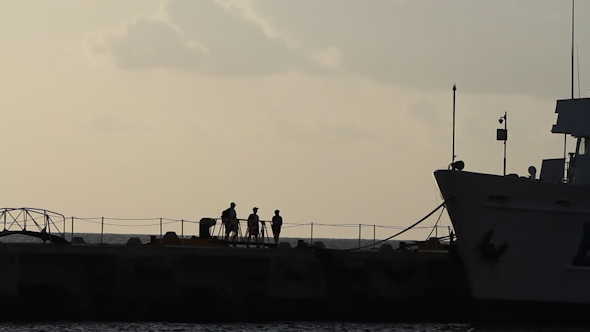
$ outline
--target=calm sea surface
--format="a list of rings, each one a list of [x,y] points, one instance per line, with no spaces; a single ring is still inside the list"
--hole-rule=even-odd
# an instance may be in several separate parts
[[[281,322],[258,324],[193,324],[148,322],[134,323],[106,322],[88,322],[78,323],[59,322],[57,323],[36,323],[32,324],[6,323],[0,324],[0,331],[46,332],[69,331],[75,332],[100,331],[108,332],[123,331],[128,332],[141,331],[150,332],[165,331],[178,332],[233,331],[266,331],[270,332],[281,331],[351,331],[387,331],[408,332],[419,331],[430,332],[447,331],[494,332],[498,331],[525,332],[534,331],[551,332],[566,331],[570,332],[589,331],[584,327],[534,326],[481,326],[469,324],[429,323],[413,323],[409,324],[395,323],[387,323],[374,324],[368,323],[322,322]]]

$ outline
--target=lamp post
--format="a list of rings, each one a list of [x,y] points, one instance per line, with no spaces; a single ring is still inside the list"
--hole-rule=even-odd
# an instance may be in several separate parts
[[[504,123],[504,129],[497,129],[497,140],[502,141],[504,141],[504,149],[503,170],[503,175],[506,176],[506,153],[507,133],[507,112],[505,112],[505,114],[498,120],[500,124]]]

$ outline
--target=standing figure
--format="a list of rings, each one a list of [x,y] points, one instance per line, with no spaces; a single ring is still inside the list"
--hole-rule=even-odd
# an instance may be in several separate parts
[[[253,213],[249,215],[248,220],[248,240],[246,241],[250,242],[251,236],[253,236],[254,235],[257,247],[259,246],[259,236],[258,238],[259,230],[259,217],[257,214],[258,209],[259,208],[255,207],[253,209]]]
[[[275,210],[275,216],[273,216],[272,221],[272,225],[271,225],[273,233],[275,244],[278,244],[279,236],[281,231],[281,227],[283,223],[283,218],[279,215],[280,211],[279,210]]]
[[[222,222],[225,227],[225,240],[228,241],[230,233],[233,232],[232,241],[236,240],[238,232],[238,225],[237,214],[235,210],[236,205],[233,201],[230,205],[230,207],[222,212]]]

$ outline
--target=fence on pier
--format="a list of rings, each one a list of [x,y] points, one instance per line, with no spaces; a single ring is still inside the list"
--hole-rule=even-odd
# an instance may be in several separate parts
[[[118,218],[108,218],[104,217],[90,218],[70,217],[70,228],[68,233],[72,239],[77,228],[81,227],[81,223],[89,223],[100,227],[100,243],[104,243],[103,239],[104,233],[119,233],[116,229],[132,227],[134,230],[145,229],[149,231],[138,231],[133,234],[159,234],[161,239],[168,231],[175,231],[181,240],[195,236],[199,237],[199,221],[183,219],[156,218],[140,219]],[[325,229],[346,229],[347,231],[338,234],[346,234],[346,238],[357,239],[359,247],[371,240],[375,245],[393,233],[407,228],[407,226],[393,226],[361,223],[337,224],[311,222],[305,223],[290,223],[284,222],[281,228],[281,237],[289,236],[290,230],[308,228],[308,237],[302,238],[312,244],[315,239],[319,238],[318,234],[332,234]],[[437,223],[433,226],[415,226],[413,230],[430,230],[428,237],[448,237],[452,231],[451,226],[442,226]],[[273,234],[271,228],[271,221],[261,220],[260,228],[261,243],[273,243]],[[221,239],[225,239],[225,228],[220,218],[209,218],[216,221],[210,232],[211,236]],[[244,243],[248,240],[247,219],[238,219],[238,237],[237,242]],[[83,227],[88,230],[88,225]]]
[[[0,220],[4,225],[4,230],[0,234],[8,235],[19,233],[27,235],[31,235],[27,228],[33,227],[42,235],[47,232],[51,237],[42,237],[50,240],[55,237],[72,240],[75,236],[77,230],[82,228],[87,233],[101,234],[99,244],[105,244],[104,235],[108,233],[113,234],[129,234],[129,230],[133,230],[134,234],[159,234],[161,239],[167,231],[173,231],[180,235],[181,244],[184,239],[199,236],[199,221],[180,219],[158,218],[118,218],[96,217],[92,218],[66,217],[60,214],[46,210],[30,208],[5,208],[0,210]],[[395,226],[360,223],[335,224],[311,222],[305,223],[286,223],[282,225],[281,237],[289,236],[293,229],[309,229],[309,243],[313,243],[318,233],[327,234],[325,230],[338,228],[340,237],[351,239],[357,238],[359,248],[372,238],[373,246],[393,233],[408,228],[404,226]],[[442,210],[434,226],[415,226],[413,230],[430,229],[429,237],[444,237],[449,235],[451,231],[450,226],[440,226],[439,222],[442,215]],[[275,243],[272,239],[271,221],[261,220],[259,229],[262,243]],[[208,218],[216,222],[209,234],[219,239],[225,239],[225,228],[220,218]],[[238,219],[238,237],[237,242],[247,242],[247,219]],[[100,227],[100,232],[96,229],[92,232],[88,232],[93,226]],[[343,232],[342,228],[348,230]]]

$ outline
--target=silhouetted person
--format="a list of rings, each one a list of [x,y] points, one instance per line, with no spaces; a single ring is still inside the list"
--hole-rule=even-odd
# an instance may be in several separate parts
[[[230,233],[233,232],[232,241],[236,240],[238,232],[238,223],[237,214],[235,210],[236,205],[233,201],[230,205],[230,207],[222,212],[222,222],[225,227],[225,240],[228,241]]]
[[[246,241],[250,242],[251,236],[255,236],[256,245],[258,248],[259,244],[259,236],[258,238],[259,230],[259,217],[257,214],[258,209],[259,208],[255,207],[253,209],[253,213],[249,215],[248,220],[248,240]]]
[[[272,225],[271,225],[273,233],[275,244],[278,244],[279,236],[281,231],[281,227],[283,223],[283,218],[279,215],[280,211],[279,210],[275,210],[275,216],[273,216],[272,221]]]

